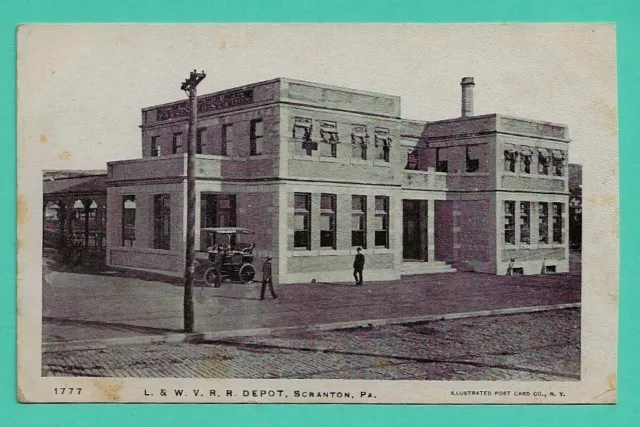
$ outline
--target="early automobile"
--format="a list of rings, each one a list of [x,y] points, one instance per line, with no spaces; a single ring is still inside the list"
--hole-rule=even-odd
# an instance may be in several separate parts
[[[204,274],[204,280],[208,285],[213,286],[216,282],[216,269],[215,264],[219,251],[222,253],[223,261],[220,269],[221,273],[221,281],[226,278],[244,283],[250,282],[254,279],[256,271],[252,263],[254,258],[253,251],[255,247],[255,243],[253,242],[254,232],[248,228],[230,227],[208,227],[201,229],[201,233],[207,233],[210,245],[207,250],[208,254],[208,258],[211,263],[211,267],[206,270]]]

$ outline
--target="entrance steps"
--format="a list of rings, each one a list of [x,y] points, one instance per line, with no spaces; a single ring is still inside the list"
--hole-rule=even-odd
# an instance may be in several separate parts
[[[414,261],[403,261],[400,267],[400,273],[402,276],[409,275],[414,275],[438,273],[445,273],[456,272],[455,268],[443,261],[432,261],[428,262]]]

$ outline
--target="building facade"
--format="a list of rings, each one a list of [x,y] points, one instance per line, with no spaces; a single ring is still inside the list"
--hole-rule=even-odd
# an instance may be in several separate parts
[[[366,254],[365,280],[392,280],[406,274],[451,271],[455,268],[497,274],[533,274],[568,271],[568,187],[567,174],[568,134],[566,126],[496,115],[473,116],[473,78],[462,80],[462,116],[434,123],[402,120],[399,97],[288,79],[272,80],[199,96],[196,167],[196,244],[201,252],[212,244],[212,236],[201,228],[220,226],[246,227],[255,231],[256,257],[273,256],[274,278],[280,283],[352,281],[352,264],[357,246]],[[109,162],[107,177],[107,265],[148,270],[181,276],[185,271],[188,100],[142,109],[142,159]]]

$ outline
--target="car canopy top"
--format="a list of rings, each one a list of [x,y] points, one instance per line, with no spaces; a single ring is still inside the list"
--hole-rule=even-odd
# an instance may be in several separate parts
[[[213,232],[221,234],[255,234],[252,230],[246,228],[234,227],[208,227],[206,228],[202,228],[201,231]]]

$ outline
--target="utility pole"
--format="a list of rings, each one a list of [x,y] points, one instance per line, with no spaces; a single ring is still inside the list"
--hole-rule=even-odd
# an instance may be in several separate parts
[[[182,83],[181,89],[186,92],[189,98],[189,106],[190,115],[188,131],[187,172],[187,229],[186,252],[185,286],[184,293],[184,332],[193,332],[194,328],[194,312],[193,295],[195,251],[195,210],[196,204],[195,181],[195,164],[196,142],[197,116],[197,86],[207,75],[203,72],[199,73],[195,70],[190,73],[190,77]]]

